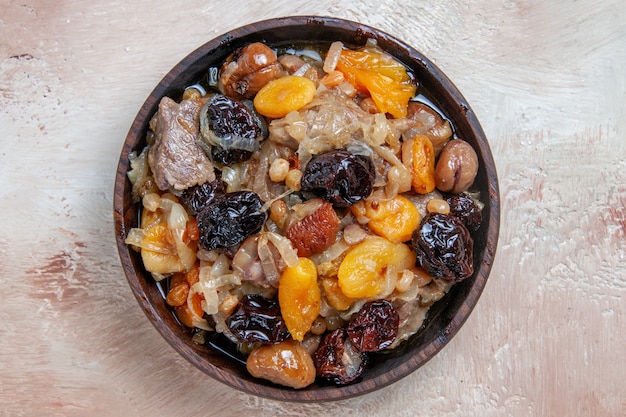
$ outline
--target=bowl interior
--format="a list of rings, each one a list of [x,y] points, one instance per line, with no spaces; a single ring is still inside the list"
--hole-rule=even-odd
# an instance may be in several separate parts
[[[115,181],[114,210],[117,244],[122,264],[133,293],[149,319],[167,341],[183,356],[194,365],[212,377],[232,387],[253,394],[274,399],[300,402],[343,399],[370,392],[387,385],[409,374],[425,363],[441,349],[460,328],[475,305],[485,285],[495,254],[499,225],[499,194],[494,162],[485,136],[473,112],[458,90],[438,68],[419,52],[388,34],[362,24],[334,18],[302,16],[268,20],[233,30],[206,43],[185,58],[169,72],[155,88],[141,108],[130,129],[122,149]],[[475,272],[473,276],[455,285],[447,295],[432,307],[421,330],[393,351],[374,356],[360,381],[341,387],[316,383],[302,390],[283,388],[250,376],[242,362],[219,337],[208,341],[210,347],[196,345],[177,321],[165,304],[162,293],[150,275],[144,271],[139,253],[132,251],[124,242],[128,230],[138,224],[138,208],[131,200],[131,186],[126,176],[129,169],[129,154],[134,151],[140,152],[144,145],[149,122],[163,96],[179,99],[185,87],[205,77],[208,68],[218,66],[235,49],[251,42],[262,41],[271,45],[300,44],[312,40],[326,42],[341,40],[348,46],[361,47],[368,38],[374,38],[382,48],[411,68],[428,97],[451,119],[457,135],[470,143],[477,152],[480,165],[475,184],[485,205],[483,212],[483,225],[475,236],[474,264]]]

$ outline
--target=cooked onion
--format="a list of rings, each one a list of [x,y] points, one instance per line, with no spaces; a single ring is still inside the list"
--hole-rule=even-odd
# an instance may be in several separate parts
[[[343,47],[343,43],[339,41],[334,41],[330,46],[323,64],[323,70],[327,73],[334,71],[336,67],[340,57]]]

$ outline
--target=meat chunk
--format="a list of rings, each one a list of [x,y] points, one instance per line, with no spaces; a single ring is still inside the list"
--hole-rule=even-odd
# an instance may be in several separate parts
[[[151,127],[155,134],[155,142],[149,150],[148,161],[158,187],[163,191],[173,188],[177,190],[182,190],[195,185],[215,180],[214,166],[197,142],[199,134],[199,114],[202,102],[192,99],[183,101],[179,104],[165,96],[159,104],[159,111],[151,122]]]

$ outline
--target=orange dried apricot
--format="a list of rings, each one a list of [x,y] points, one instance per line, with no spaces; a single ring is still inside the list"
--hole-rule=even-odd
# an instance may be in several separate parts
[[[385,289],[387,282],[387,274],[399,273],[403,270],[414,266],[416,259],[415,253],[406,245],[402,243],[394,243],[382,237],[372,235],[348,251],[338,270],[338,284],[345,295],[352,298],[367,298],[377,296]]]
[[[368,226],[374,233],[387,239],[394,243],[398,243],[407,241],[411,239],[413,231],[418,227],[421,217],[417,208],[409,199],[397,194],[394,198],[387,200],[367,200],[363,202],[365,207],[364,214],[369,219]]]
[[[369,93],[380,112],[389,113],[396,118],[401,118],[407,115],[408,102],[415,95],[416,87],[412,84],[405,67],[400,63],[387,54],[373,50],[363,50],[359,51],[347,50],[342,50],[336,69],[342,72],[348,81],[360,91]]]
[[[402,144],[402,160],[404,164],[411,172],[412,186],[417,193],[426,194],[434,190],[436,185],[435,176],[435,158],[434,149],[432,143],[428,137],[424,135],[418,135]]]
[[[321,297],[317,279],[317,270],[315,264],[308,258],[301,257],[298,264],[292,267],[287,267],[283,272],[279,281],[278,296],[278,300],[283,318],[288,329],[294,340],[302,341],[304,337],[319,314],[321,301]]]
[[[298,110],[311,102],[316,94],[316,87],[314,82],[307,78],[298,76],[286,76],[271,81],[264,86],[257,94],[254,99],[254,105],[257,111],[264,116],[271,118],[282,118],[292,111]]]

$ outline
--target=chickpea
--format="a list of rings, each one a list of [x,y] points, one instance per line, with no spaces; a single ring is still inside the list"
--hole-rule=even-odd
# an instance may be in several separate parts
[[[388,184],[394,184],[397,188],[397,193],[403,193],[408,191],[411,189],[412,181],[411,172],[404,166],[394,166],[389,169],[387,174]]]
[[[184,100],[194,99],[198,99],[202,97],[202,93],[197,89],[193,87],[191,87],[184,90],[182,98]]]
[[[441,191],[445,192],[449,192],[457,194],[467,190],[473,184],[478,168],[478,159],[476,153],[470,144],[460,139],[454,139],[446,144],[441,153],[435,169],[435,179],[437,188]]]
[[[450,207],[447,201],[442,199],[434,198],[427,201],[426,209],[428,213],[433,213],[450,214]]]
[[[301,171],[297,169],[291,169],[287,174],[285,180],[286,186],[295,191],[300,191],[301,187],[301,180],[303,175],[302,171]]]
[[[288,212],[288,208],[286,204],[283,200],[278,200],[273,202],[270,206],[270,219],[276,223],[280,228],[283,228],[286,220]]]
[[[269,170],[269,176],[272,181],[278,183],[284,181],[289,171],[289,163],[286,159],[280,158],[276,158],[271,164]]]

